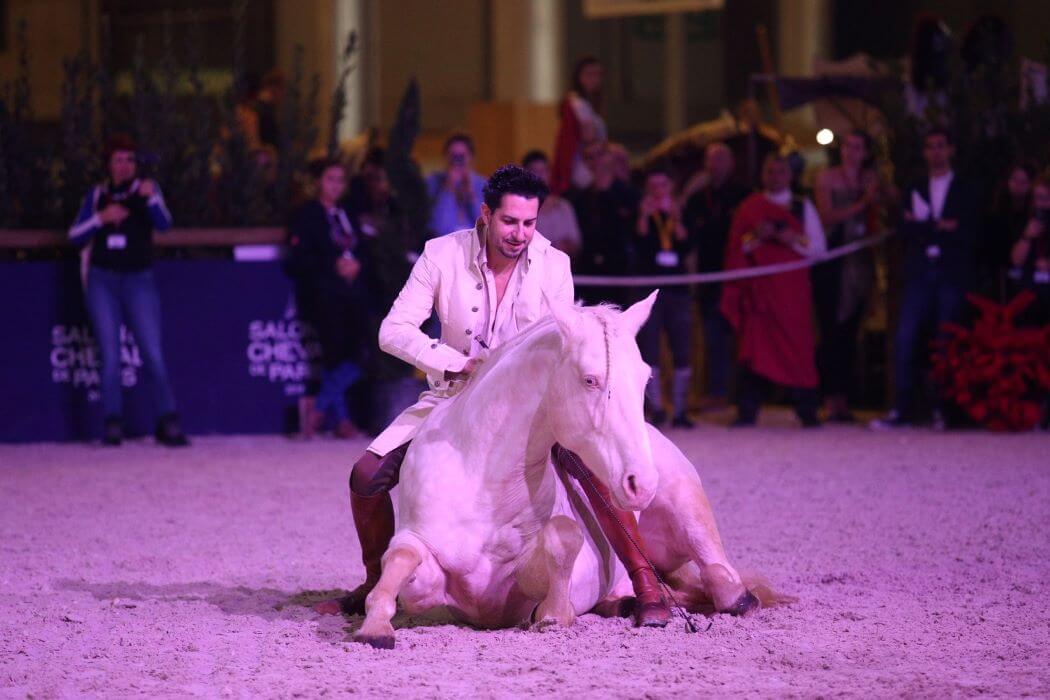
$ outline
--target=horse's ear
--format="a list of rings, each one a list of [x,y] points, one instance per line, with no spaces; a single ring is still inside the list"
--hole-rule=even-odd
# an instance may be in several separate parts
[[[564,337],[571,337],[576,331],[579,321],[579,315],[573,305],[561,303],[548,297],[544,291],[543,296],[554,318]]]
[[[658,290],[654,290],[648,297],[634,304],[620,314],[620,319],[621,327],[631,335],[629,336],[635,336],[648,319],[658,294]]]

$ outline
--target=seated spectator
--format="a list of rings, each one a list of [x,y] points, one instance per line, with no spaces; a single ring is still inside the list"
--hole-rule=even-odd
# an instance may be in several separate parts
[[[474,226],[480,214],[480,208],[483,198],[481,193],[487,180],[472,170],[474,147],[472,139],[467,134],[457,133],[447,139],[444,149],[446,168],[442,171],[434,173],[427,179],[427,188],[431,203],[430,233],[439,236]]]
[[[705,148],[704,166],[698,177],[692,178],[694,189],[687,199],[684,207],[683,220],[697,249],[697,267],[700,272],[718,272],[723,269],[726,247],[732,218],[738,206],[748,194],[748,190],[734,179],[735,161],[731,150],[722,142],[713,142]],[[732,361],[731,351],[732,330],[719,308],[722,286],[716,283],[699,285],[697,292],[703,326],[704,349],[709,407],[713,408],[723,406],[727,400]]]
[[[338,204],[347,189],[345,168],[338,160],[326,159],[312,164],[311,171],[317,182],[317,197],[301,207],[294,217],[289,230],[289,252],[286,264],[287,273],[294,279],[300,315],[316,329],[320,343],[323,371],[315,405],[301,427],[304,437],[310,437],[321,429],[329,416],[335,422],[335,436],[346,439],[356,437],[359,433],[350,419],[345,393],[362,375],[361,367],[371,340],[366,333],[367,294],[362,275],[362,237],[352,226],[344,209]]]
[[[1040,326],[1050,323],[1050,176],[1044,174],[1036,178],[1032,193],[1033,197],[1031,214],[1022,232],[1013,245],[1010,254],[1011,267],[1008,274],[1012,296],[1026,289],[1035,293],[1036,301],[1024,312],[1019,320],[1022,324]]]
[[[812,299],[809,271],[803,269],[727,282],[723,287],[721,310],[736,332],[738,341],[738,414],[733,426],[751,426],[756,423],[764,384],[770,382],[790,388],[797,413],[804,427],[818,427],[816,389],[818,382],[815,360],[815,337],[812,318]],[[775,153],[767,156],[762,167],[763,191],[751,195],[742,202],[733,218],[726,254],[726,270],[733,270],[792,262],[826,251],[824,234],[818,213],[811,201],[794,196],[790,188],[791,171],[786,158]]]
[[[638,341],[643,359],[653,370],[645,390],[649,411],[649,422],[660,427],[666,420],[661,381],[661,336],[665,334],[670,347],[673,361],[672,389],[673,427],[692,428],[693,424],[687,414],[691,369],[693,320],[692,297],[688,285],[671,285],[662,287],[646,323],[639,332]],[[693,252],[693,243],[683,222],[670,173],[666,169],[654,168],[646,174],[644,195],[640,203],[636,224],[635,253],[638,273],[645,276],[681,275],[687,273],[686,260]]]
[[[113,136],[106,144],[103,156],[107,179],[88,193],[69,232],[71,243],[88,247],[85,297],[101,359],[101,389],[104,420],[102,444],[115,447],[123,442],[123,404],[121,374],[121,327],[124,323],[131,329],[153,387],[153,401],[158,418],[155,437],[161,445],[186,446],[188,442],[181,429],[162,351],[160,305],[152,269],[153,230],[165,231],[171,228],[172,221],[159,187],[153,180],[137,177],[136,144],[127,136]]]
[[[571,190],[565,195],[573,204],[581,234],[581,248],[574,265],[574,272],[581,275],[610,276],[622,276],[628,273],[634,240],[634,195],[615,179],[611,159],[606,149],[598,147],[587,153],[588,166],[595,176],[592,184],[584,190]],[[589,304],[605,302],[623,305],[629,300],[627,287],[578,286],[577,294]]]
[[[1007,302],[1007,271],[1012,267],[1011,258],[1012,247],[1021,237],[1031,217],[1033,185],[1038,169],[1035,163],[1028,161],[1019,161],[1010,167],[1005,178],[996,191],[992,205],[982,227],[977,258],[978,264],[978,275],[977,290],[982,295],[1000,302]]]
[[[936,332],[943,322],[958,320],[963,307],[964,296],[973,281],[974,251],[977,238],[979,195],[975,186],[967,179],[954,173],[952,166],[954,146],[948,131],[934,128],[924,136],[923,156],[927,166],[927,176],[913,183],[905,192],[903,220],[900,233],[906,245],[903,278],[904,287],[895,338],[894,357],[896,391],[894,408],[882,419],[874,421],[870,426],[876,429],[896,428],[913,423],[913,405],[925,332],[931,328]],[[941,431],[946,425],[939,397],[933,395],[933,427]]]
[[[853,372],[856,361],[859,331],[875,285],[875,264],[873,251],[866,249],[845,257],[827,261],[812,269],[814,297],[821,338],[817,356],[827,421],[850,423],[855,420],[849,409],[848,397],[853,386]],[[841,140],[840,165],[823,170],[818,177],[815,190],[816,204],[827,233],[828,247],[833,248],[852,243],[874,234],[878,219],[878,206],[887,196],[874,165],[871,137],[866,132],[854,131]]]
[[[553,246],[574,258],[579,251],[581,243],[580,232],[574,209],[567,200],[555,194],[551,194],[542,202],[536,227],[544,236],[550,240]],[[550,177],[549,161],[543,151],[535,150],[524,155],[522,167],[538,176],[549,187]]]

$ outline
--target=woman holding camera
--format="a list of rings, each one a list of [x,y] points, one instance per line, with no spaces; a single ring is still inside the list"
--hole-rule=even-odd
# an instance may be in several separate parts
[[[121,359],[121,326],[125,322],[132,331],[153,386],[155,409],[159,417],[155,433],[158,443],[170,446],[186,446],[188,442],[181,429],[162,352],[159,299],[152,270],[152,235],[154,230],[167,231],[173,222],[155,181],[137,177],[136,146],[127,136],[114,136],[107,141],[103,154],[108,178],[86,196],[69,234],[72,243],[87,247],[86,302],[101,356],[101,389],[104,414],[103,444],[113,447],[123,442]]]

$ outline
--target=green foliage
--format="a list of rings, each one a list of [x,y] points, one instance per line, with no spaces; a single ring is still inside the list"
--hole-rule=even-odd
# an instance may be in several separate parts
[[[64,228],[69,225],[89,188],[104,177],[100,156],[105,136],[120,132],[133,136],[139,145],[140,173],[159,181],[178,226],[282,225],[301,185],[299,180],[318,138],[319,76],[305,74],[302,47],[296,47],[279,119],[281,138],[276,151],[276,168],[263,169],[238,126],[238,101],[246,93],[244,36],[246,0],[234,3],[235,31],[231,48],[232,82],[222,96],[207,93],[202,75],[203,41],[199,23],[183,45],[177,46],[166,16],[160,58],[148,63],[142,37],[138,38],[132,64],[119,74],[111,64],[108,25],[103,25],[97,62],[85,52],[64,59],[60,122],[55,139],[30,138],[36,127],[32,120],[25,21],[16,28],[15,45],[19,58],[18,74],[0,86],[0,203],[0,228]],[[353,66],[358,40],[351,34],[343,56],[344,64],[329,120],[331,133],[336,135],[346,102],[345,80]]]
[[[377,271],[376,308],[389,308],[408,277],[413,263],[406,255],[406,251],[419,251],[423,246],[422,234],[427,231],[429,204],[424,177],[410,156],[420,129],[421,104],[418,84],[412,78],[400,101],[394,124],[389,135],[385,161],[385,168],[397,204],[385,219],[376,241],[373,262]],[[401,377],[412,370],[409,366],[386,353],[380,353],[373,357],[369,373],[378,380],[386,380]],[[378,326],[371,331],[378,333]]]
[[[886,93],[882,106],[890,129],[886,152],[893,163],[898,184],[903,185],[923,172],[922,137],[931,126],[946,127],[953,135],[956,147],[955,168],[983,183],[985,193],[991,194],[1011,163],[1023,158],[1035,160],[1042,167],[1050,166],[1050,102],[1036,103],[1034,99],[1022,100],[1018,66],[1015,61],[985,62],[967,71],[958,56],[953,56],[948,84],[942,89],[928,88],[925,92],[925,108],[922,114],[911,114],[906,108],[903,88]]]

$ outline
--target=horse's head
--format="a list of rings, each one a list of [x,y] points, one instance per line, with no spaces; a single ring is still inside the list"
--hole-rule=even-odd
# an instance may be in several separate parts
[[[642,360],[635,337],[649,315],[656,297],[655,293],[622,312],[606,307],[552,306],[552,313],[563,336],[563,350],[550,385],[550,413],[553,433],[558,443],[579,455],[588,468],[609,488],[617,505],[624,509],[639,510],[647,506],[655,493],[658,481],[644,418],[644,390],[651,373],[650,367]]]

